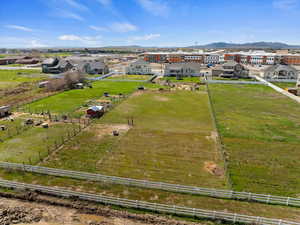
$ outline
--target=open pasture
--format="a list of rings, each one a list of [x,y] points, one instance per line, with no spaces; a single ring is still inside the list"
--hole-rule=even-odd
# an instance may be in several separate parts
[[[89,101],[98,99],[102,97],[105,92],[107,92],[111,95],[117,95],[120,93],[127,95],[133,92],[136,88],[142,84],[139,82],[123,82],[97,81],[92,84],[94,88],[77,89],[66,91],[53,96],[48,97],[32,103],[27,106],[33,111],[49,110],[53,113],[58,113],[60,114],[65,113],[69,113],[73,112],[78,109]],[[155,87],[155,85],[149,84],[144,84],[143,82],[143,86],[150,87]]]
[[[44,165],[55,167],[93,172],[98,172],[111,175],[170,182],[222,188],[226,187],[222,162],[217,148],[216,137],[209,109],[207,93],[203,92],[177,91],[170,92],[147,91],[136,93],[108,113],[100,120],[78,136],[75,141],[67,145]],[[120,131],[120,136],[111,136],[114,130]]]
[[[225,149],[228,154],[229,162],[229,170],[232,180],[234,189],[240,191],[249,191],[259,193],[265,193],[281,195],[288,195],[299,196],[300,181],[299,177],[300,159],[299,151],[300,141],[300,109],[299,104],[267,87],[262,85],[214,85],[210,84],[209,86],[212,96],[212,100],[216,115],[218,127]]]

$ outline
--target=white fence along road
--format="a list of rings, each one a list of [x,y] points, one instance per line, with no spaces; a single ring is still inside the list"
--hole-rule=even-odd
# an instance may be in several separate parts
[[[183,207],[184,206],[169,205],[156,203],[152,203],[143,201],[133,200],[93,194],[88,193],[78,192],[57,188],[22,183],[9,181],[0,179],[0,187],[22,190],[37,191],[41,193],[55,196],[59,197],[70,198],[77,198],[81,200],[85,200],[100,203],[120,206],[128,208],[132,208],[145,210],[149,210],[154,212],[165,213],[184,216],[202,218],[216,220],[222,220],[231,222],[236,223],[242,223],[262,225],[300,225],[300,223],[296,222],[278,219],[273,219],[262,217],[251,216],[238,214],[234,213],[227,213],[219,211],[202,210],[202,209]]]
[[[65,177],[100,182],[106,182],[116,184],[139,187],[143,188],[154,189],[173,192],[190,194],[206,196],[218,198],[224,198],[229,199],[249,201],[253,201],[270,204],[274,204],[300,207],[300,198],[285,197],[260,194],[245,192],[240,192],[229,190],[206,188],[191,186],[187,186],[175,184],[166,183],[162,182],[157,182],[127,178],[97,174],[76,171],[64,170],[52,168],[12,163],[4,162],[0,162],[0,168],[7,169],[19,170],[27,172],[37,173],[42,174],[53,176]]]

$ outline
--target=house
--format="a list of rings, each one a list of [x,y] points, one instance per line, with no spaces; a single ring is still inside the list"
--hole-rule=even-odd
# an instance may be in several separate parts
[[[59,62],[58,58],[49,58],[45,60],[42,63],[42,72],[45,73],[49,73],[51,67],[53,67],[57,66]]]
[[[297,80],[298,78],[298,71],[293,66],[284,64],[277,64],[266,68],[263,72],[263,78],[268,79],[275,79],[292,80]]]
[[[141,75],[153,75],[151,66],[150,68],[150,63],[149,63],[145,61],[140,59],[132,63],[127,67],[126,68],[126,74]]]
[[[78,64],[75,64],[74,67],[80,71],[84,73],[93,74],[104,74],[102,75],[109,73],[109,69],[107,65],[104,62],[100,61],[93,61],[91,62],[82,62]]]
[[[48,59],[42,62],[42,69],[44,73],[61,73],[66,72],[72,69],[80,71],[84,73],[93,74],[105,74],[109,72],[109,68],[108,67],[104,62],[103,60],[93,57],[69,57],[61,59],[55,58]]]
[[[11,111],[10,106],[1,106],[0,109],[0,116],[1,118],[4,117],[11,115]]]
[[[100,118],[104,113],[104,106],[92,106],[88,108],[86,112],[87,116],[93,118]]]
[[[193,62],[188,62],[190,63],[178,63],[166,64],[165,67],[164,72],[164,76],[176,76],[176,77],[180,76],[185,77],[190,76],[200,76],[201,64]]]
[[[66,72],[73,68],[73,65],[67,60],[55,58],[49,58],[42,62],[42,72],[45,73],[52,73],[56,74]]]
[[[248,78],[249,76],[249,70],[247,69],[241,64],[234,61],[229,61],[221,65],[219,65],[212,69],[212,76],[217,76],[227,78]]]

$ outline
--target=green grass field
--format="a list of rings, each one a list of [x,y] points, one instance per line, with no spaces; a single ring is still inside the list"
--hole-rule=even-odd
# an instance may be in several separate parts
[[[147,201],[157,203],[183,206],[210,210],[223,211],[232,213],[247,214],[245,215],[259,216],[296,221],[300,222],[299,217],[300,209],[295,207],[290,207],[271,205],[261,204],[253,202],[249,202],[239,201],[220,199],[182,194],[177,194],[169,192],[131,187],[120,185],[112,185],[108,183],[99,183],[88,181],[83,181],[72,179],[62,178],[51,176],[26,173],[20,172],[0,170],[0,178],[22,182],[49,186],[84,192],[100,194],[135,200]],[[229,224],[218,221],[216,224]]]
[[[0,89],[11,88],[15,87],[20,84],[26,82],[32,82],[39,81],[39,80],[47,78],[47,76],[40,73],[39,71],[35,70],[0,70]]]
[[[300,180],[299,176],[300,170],[300,156],[298,151],[300,142],[300,109],[299,104],[263,85],[209,85],[212,94],[213,104],[216,112],[219,131],[220,131],[225,149],[229,156],[229,169],[233,183],[234,189],[240,191],[247,191],[272,194],[299,196]]]
[[[93,88],[89,88],[72,90],[66,91],[56,95],[40,100],[28,105],[29,108],[34,111],[39,111],[47,109],[54,113],[69,113],[73,112],[80,107],[89,101],[94,99],[98,99],[102,97],[104,92],[108,92],[111,95],[116,95],[120,93],[125,94],[129,94],[136,90],[141,83],[137,82],[116,82],[102,81],[98,81],[93,83]],[[143,84],[144,86],[155,87],[155,85],[149,84]]]
[[[53,147],[55,141],[60,141],[61,136],[66,135],[67,129],[72,130],[72,124],[61,123],[57,123],[52,125],[47,129],[40,127],[32,127],[25,131],[15,136],[0,143],[0,157],[1,161],[6,161],[11,162],[22,163],[24,162],[28,164],[30,163],[35,164],[39,162],[39,157],[43,158],[47,156],[48,152],[47,145]]]
[[[7,65],[0,65],[0,69],[2,67],[22,67],[26,65],[22,64],[9,64]]]
[[[211,187],[226,187],[225,180],[222,171],[223,166],[216,148],[213,126],[208,107],[208,98],[206,92],[190,92],[186,91],[166,92],[150,91],[143,94],[135,94],[119,105],[86,131],[79,135],[77,140],[64,148],[52,159],[45,165],[56,167],[93,172],[100,172],[106,174],[162,181],[166,181],[184,184],[196,184]],[[111,135],[112,129],[122,129],[119,127],[126,127],[128,118],[133,118],[134,126],[126,134],[116,137]],[[217,165],[221,174],[213,174],[206,166],[210,163]]]
[[[153,76],[149,75],[114,75],[116,76],[112,76],[105,79],[122,80],[148,80]]]
[[[296,87],[296,83],[292,83],[288,82],[289,83],[283,82],[273,82],[273,84],[284,89],[287,88],[292,88]]]
[[[176,77],[163,77],[162,80],[168,80],[172,82],[185,82],[192,83],[201,82],[202,78],[200,77],[184,77],[180,80],[177,80]]]

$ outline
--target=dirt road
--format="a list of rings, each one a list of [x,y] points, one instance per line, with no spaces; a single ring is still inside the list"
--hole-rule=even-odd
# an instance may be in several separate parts
[[[145,223],[137,218],[135,214],[126,213],[126,218],[120,210],[120,217],[116,212],[111,214],[117,216],[103,216],[84,213],[77,209],[40,203],[30,202],[21,200],[4,198],[0,197],[0,225],[7,225],[15,224],[24,225],[144,225],[148,224],[165,225],[192,225],[196,223],[183,222],[165,219],[156,216],[146,215],[143,217],[150,223]],[[213,224],[208,222],[207,224]]]

